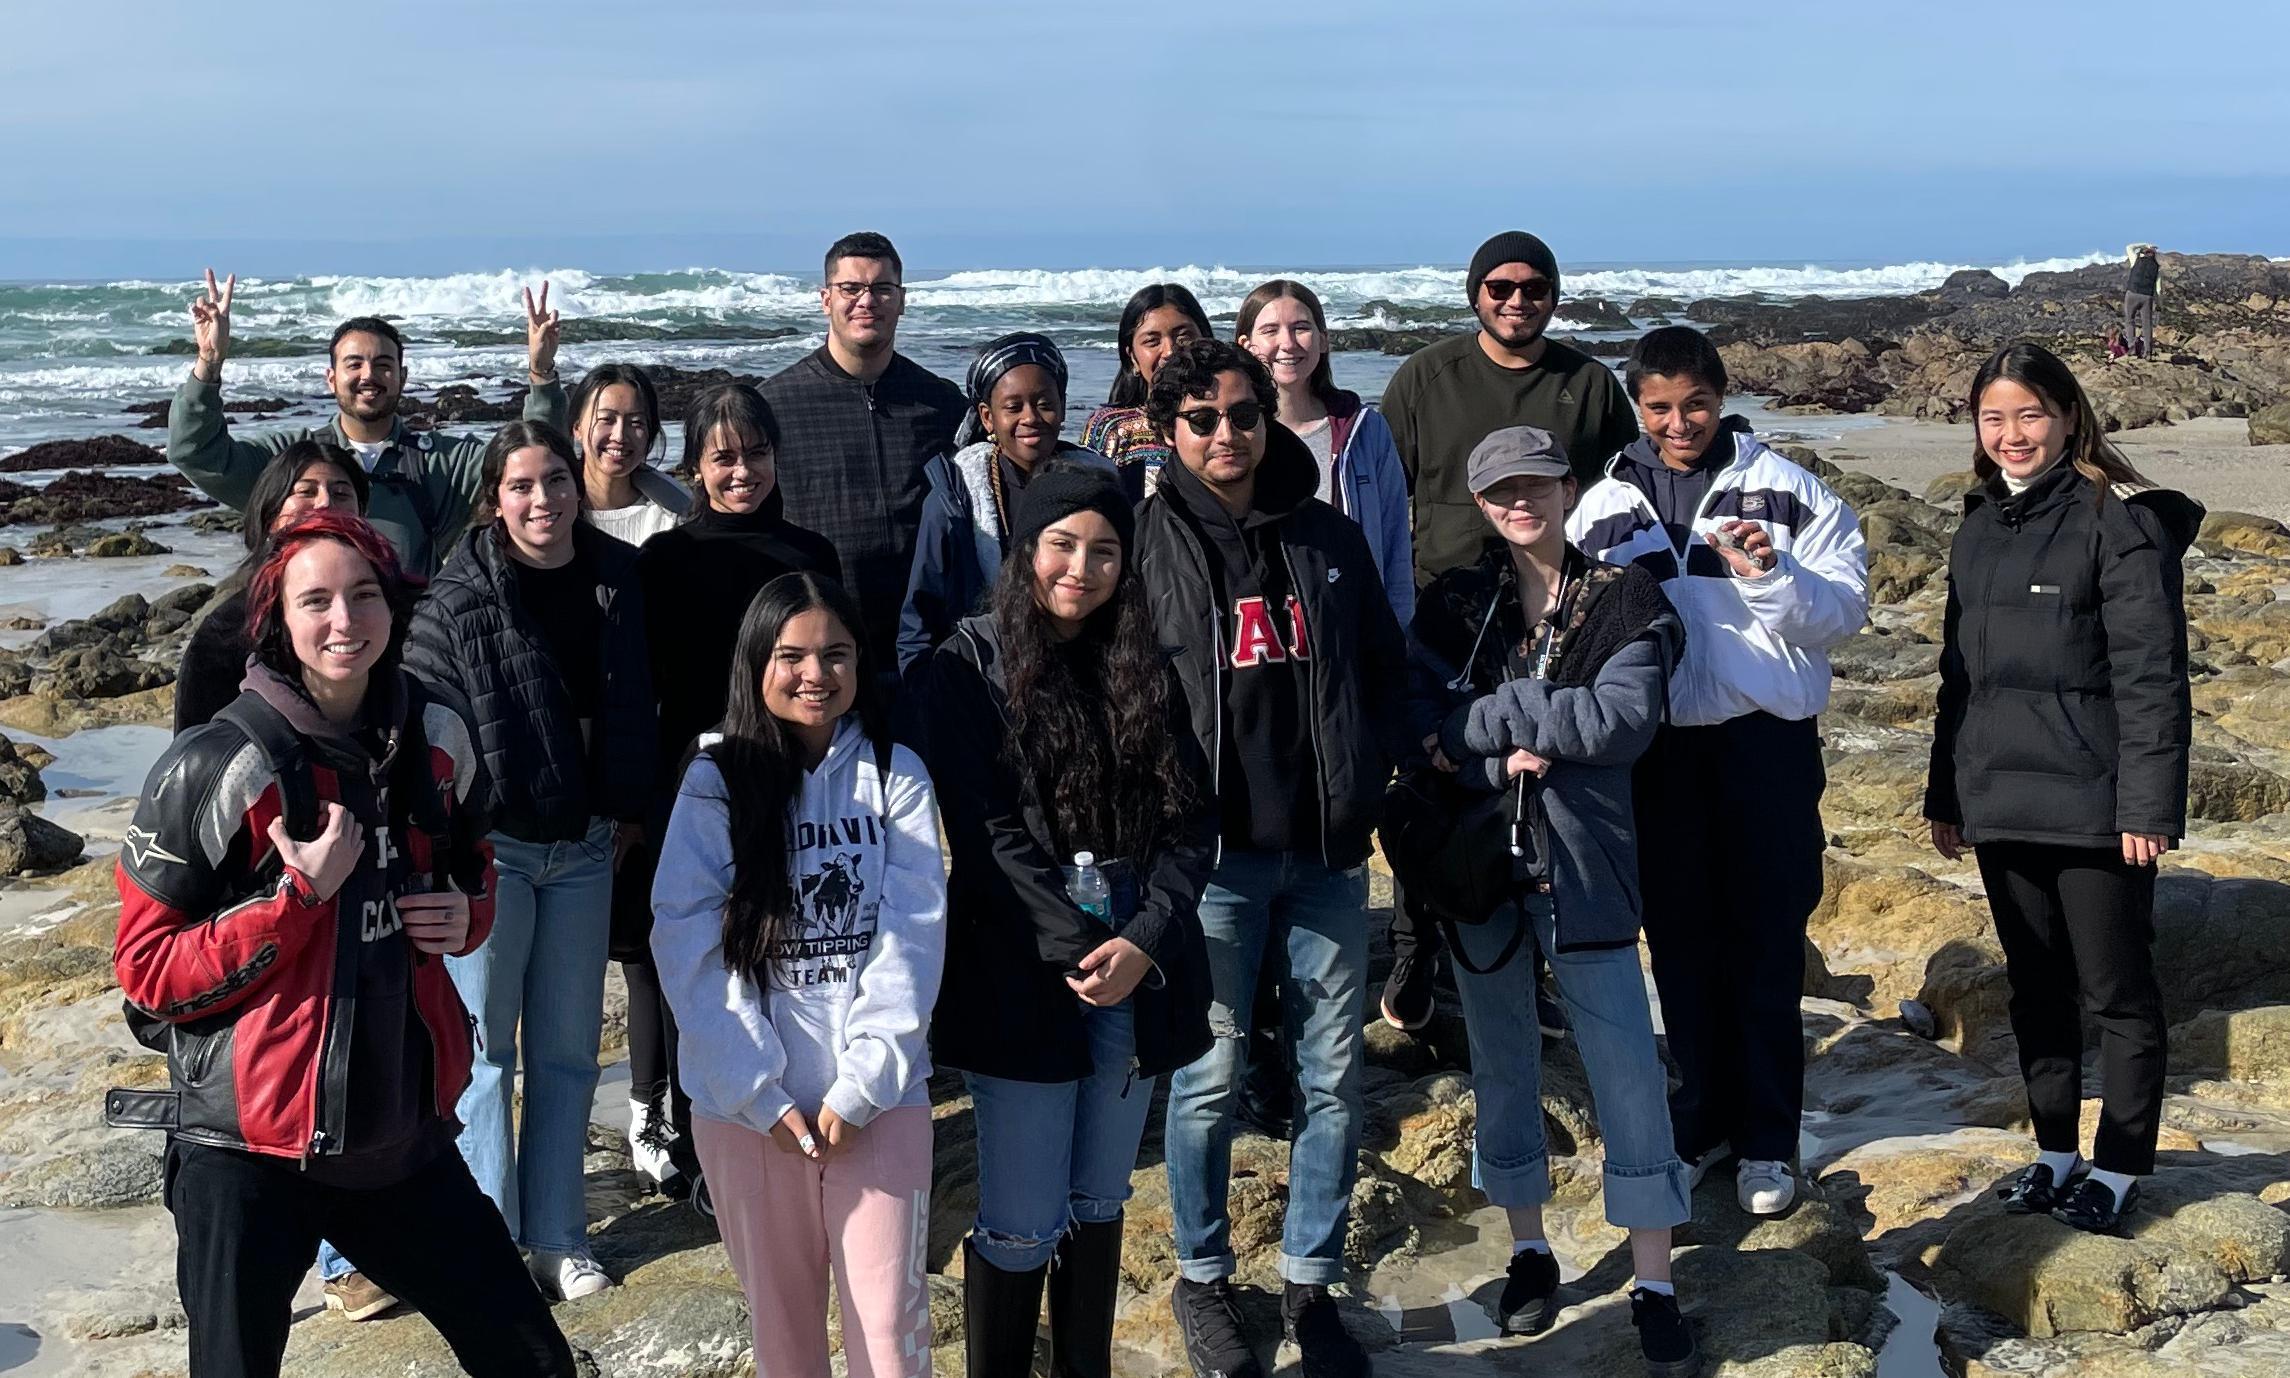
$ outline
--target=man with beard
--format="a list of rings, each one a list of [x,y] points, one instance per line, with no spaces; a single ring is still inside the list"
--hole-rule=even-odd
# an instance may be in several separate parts
[[[335,327],[325,379],[339,410],[329,425],[236,438],[226,425],[220,382],[230,346],[235,273],[219,283],[210,268],[204,293],[191,303],[197,359],[169,408],[167,459],[211,499],[242,511],[258,476],[274,457],[297,442],[313,438],[357,455],[371,478],[368,520],[391,541],[407,571],[432,576],[468,521],[479,485],[486,434],[451,438],[407,428],[396,415],[405,380],[405,346],[397,328],[379,317],[355,317]],[[547,307],[548,283],[537,298],[525,291],[529,384],[522,417],[564,429],[567,423],[566,396],[555,371],[560,315]]]
[[[1524,425],[1548,432],[1569,458],[1579,489],[1586,491],[1602,477],[1609,460],[1640,433],[1630,401],[1607,365],[1545,335],[1558,304],[1560,276],[1554,254],[1541,239],[1520,230],[1492,236],[1473,254],[1465,287],[1480,329],[1445,339],[1409,357],[1389,382],[1380,402],[1410,484],[1416,582],[1420,589],[1440,574],[1477,563],[1491,535],[1467,482],[1468,457],[1479,442],[1494,431]],[[1395,963],[1382,995],[1385,1020],[1404,1031],[1422,1028],[1433,1013],[1433,985],[1440,942],[1436,926],[1411,912],[1403,896],[1396,894],[1391,939]],[[1545,997],[1542,1023],[1548,1032],[1564,1028],[1555,1002]]]
[[[868,663],[889,673],[896,664],[895,644],[928,487],[925,465],[948,451],[967,407],[962,390],[895,351],[896,330],[905,305],[902,262],[892,242],[879,233],[859,232],[842,237],[826,251],[820,297],[829,332],[826,343],[760,385],[782,429],[777,476],[788,522],[826,537],[840,555],[846,585],[862,606]]]

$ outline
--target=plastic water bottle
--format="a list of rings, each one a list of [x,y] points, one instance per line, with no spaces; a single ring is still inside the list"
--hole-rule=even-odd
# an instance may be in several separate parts
[[[1104,922],[1111,923],[1110,887],[1092,852],[1082,851],[1074,854],[1072,866],[1062,868],[1067,893],[1077,907]]]

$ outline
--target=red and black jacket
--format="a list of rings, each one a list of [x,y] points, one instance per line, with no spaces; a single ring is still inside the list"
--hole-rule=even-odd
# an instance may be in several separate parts
[[[469,1077],[473,1027],[440,958],[418,951],[395,929],[393,899],[449,883],[470,896],[471,926],[461,956],[483,943],[493,919],[493,861],[484,831],[482,765],[467,718],[419,680],[400,675],[377,754],[342,739],[301,734],[309,780],[282,783],[269,751],[229,716],[179,735],[153,767],[116,867],[122,908],[115,946],[115,971],[141,1038],[168,1053],[175,1097],[173,1132],[199,1143],[301,1160],[344,1152],[352,1088],[348,1074],[361,934],[383,918],[410,957],[414,1006],[433,1052],[435,1113],[448,1120]],[[268,837],[268,826],[310,795],[345,806],[366,831],[366,856],[333,898],[320,900],[307,877],[282,863]],[[282,726],[285,717],[250,690],[233,708]]]

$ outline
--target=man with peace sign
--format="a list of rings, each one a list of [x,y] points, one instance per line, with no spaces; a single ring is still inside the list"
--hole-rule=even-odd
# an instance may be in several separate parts
[[[377,317],[354,317],[334,329],[325,378],[340,410],[329,425],[235,438],[226,425],[220,386],[222,367],[229,354],[235,273],[221,281],[208,269],[203,294],[191,302],[197,360],[169,407],[167,459],[210,498],[242,511],[259,473],[285,447],[311,437],[358,454],[372,480],[368,519],[392,542],[408,570],[431,576],[466,524],[476,496],[486,436],[447,437],[406,428],[395,414],[405,381],[405,345],[395,326]],[[554,369],[560,326],[544,281],[538,297],[525,290],[530,390],[524,402],[523,419],[567,426],[566,396]]]

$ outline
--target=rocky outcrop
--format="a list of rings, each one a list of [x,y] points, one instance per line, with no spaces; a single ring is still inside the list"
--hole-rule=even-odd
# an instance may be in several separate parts
[[[164,454],[154,447],[129,437],[114,434],[90,438],[44,442],[0,458],[0,473],[51,470],[105,470],[122,467],[152,466],[164,463]]]
[[[156,516],[211,505],[173,472],[149,478],[119,477],[97,472],[71,471],[39,489],[0,479],[0,526],[82,522],[108,518]]]
[[[22,805],[38,802],[46,798],[46,787],[40,776],[38,765],[22,756],[16,743],[0,735],[0,805]]]
[[[48,821],[39,815],[14,805],[0,805],[0,876],[53,871],[72,864],[81,854],[85,842],[79,835]]]
[[[2251,411],[2248,423],[2248,440],[2251,445],[2271,445],[2290,444],[2290,403],[2276,403]]]

